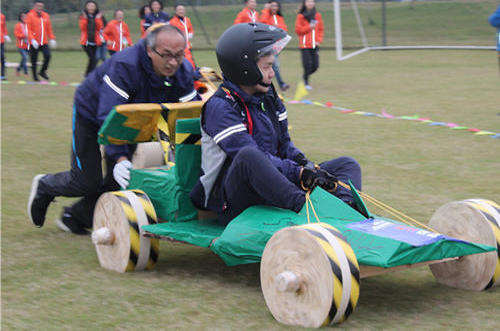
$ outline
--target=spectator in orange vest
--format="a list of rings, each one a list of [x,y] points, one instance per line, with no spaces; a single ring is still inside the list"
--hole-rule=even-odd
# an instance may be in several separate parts
[[[139,10],[140,25],[141,33],[141,38],[144,38],[146,35],[146,30],[144,26],[145,20],[145,16],[150,14],[151,13],[151,9],[149,5],[143,5]]]
[[[32,67],[32,73],[34,81],[39,81],[38,75],[47,80],[49,79],[46,72],[50,61],[51,55],[49,47],[54,49],[56,46],[55,35],[53,34],[51,22],[49,14],[43,11],[44,7],[44,1],[40,0],[35,0],[32,10],[29,11],[26,18],[26,23],[28,27],[29,39],[31,46],[29,48]],[[42,67],[39,73],[37,74],[37,68],[38,52],[42,51],[44,58]]]
[[[281,13],[281,3],[277,0],[269,0],[262,11],[260,19],[261,23],[270,25],[275,26],[284,30],[284,31],[288,31],[287,26],[283,17]],[[275,61],[273,65],[273,69],[277,80],[281,90],[284,91],[288,90],[290,86],[286,83],[283,80],[280,73],[280,67],[278,58],[279,54],[275,56]]]
[[[21,12],[18,16],[18,21],[15,26],[14,33],[14,37],[15,35],[17,41],[16,43],[18,50],[21,55],[21,59],[19,64],[16,70],[16,75],[19,76],[22,69],[26,77],[28,74],[27,66],[28,48],[29,44],[28,37],[28,30],[27,25],[25,22],[26,16],[26,12]]]
[[[299,44],[301,51],[302,62],[304,71],[303,74],[303,78],[306,89],[311,90],[312,88],[309,84],[309,76],[319,68],[319,47],[323,39],[324,27],[321,15],[316,9],[314,0],[303,0],[301,8],[296,18],[295,30],[299,40]]]
[[[97,47],[101,45],[103,40],[101,38],[100,32],[103,28],[102,16],[95,1],[90,0],[86,2],[84,10],[80,16],[79,23],[81,33],[80,42],[89,59],[85,74],[85,78],[92,70],[94,70],[97,64],[96,53]]]
[[[245,6],[238,14],[234,22],[234,24],[246,23],[258,23],[259,21],[259,15],[257,11],[256,12],[257,2],[256,0],[244,0]]]
[[[122,50],[128,46],[132,46],[132,42],[129,31],[128,25],[123,21],[124,17],[124,12],[119,9],[114,12],[114,19],[109,22],[106,27],[104,31],[104,37],[107,41],[108,49],[109,54],[111,55]]]
[[[175,7],[175,16],[169,20],[169,24],[178,28],[185,36],[186,42],[185,57],[192,65],[196,71],[196,65],[195,65],[191,50],[192,46],[190,41],[193,37],[194,31],[191,22],[189,18],[185,16],[186,11],[184,6],[178,3]]]
[[[6,27],[5,17],[4,14],[0,13],[0,43],[1,71],[1,75],[0,80],[6,80],[5,69],[5,58],[4,43],[5,41],[10,42],[12,41],[8,35],[8,31]]]

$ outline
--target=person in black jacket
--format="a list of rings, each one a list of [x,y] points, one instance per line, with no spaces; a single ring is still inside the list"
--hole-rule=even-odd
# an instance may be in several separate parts
[[[93,210],[98,197],[103,192],[118,189],[118,184],[123,188],[127,187],[132,165],[130,161],[131,154],[127,145],[109,145],[106,150],[107,172],[105,178],[102,178],[101,155],[97,139],[98,130],[112,108],[116,105],[130,103],[154,103],[187,101],[200,99],[193,85],[193,70],[191,64],[184,58],[185,36],[176,28],[163,23],[148,33],[147,37],[134,46],[116,54],[102,65],[91,72],[77,90],[74,97],[71,166],[69,171],[45,175],[36,175],[33,180],[28,205],[28,214],[31,221],[37,227],[43,227],[48,206],[56,196],[84,197],[71,207],[65,208],[61,219],[57,223],[61,229],[78,234],[87,233],[86,229],[92,227]]]

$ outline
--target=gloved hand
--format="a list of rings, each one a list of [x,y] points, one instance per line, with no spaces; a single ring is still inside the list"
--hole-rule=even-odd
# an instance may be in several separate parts
[[[31,45],[35,48],[33,49],[37,49],[39,48],[39,44],[34,38],[31,42]]]
[[[336,190],[337,186],[338,179],[333,175],[322,169],[318,168],[311,168],[303,167],[300,174],[300,180],[301,188],[306,191],[312,191],[317,185],[324,189],[332,193]]]
[[[298,164],[303,167],[311,169],[313,168],[317,168],[314,163],[307,159],[304,154],[300,153],[301,154],[296,155],[294,159],[293,160]]]
[[[116,163],[113,169],[113,176],[115,180],[120,186],[122,189],[126,189],[129,183],[130,175],[130,169],[134,167],[133,166],[132,163],[128,160],[123,160],[123,161]]]
[[[57,46],[56,40],[52,39],[50,39],[49,42],[49,46],[51,49],[55,49]]]
[[[7,43],[11,43],[12,41],[10,37],[11,36],[5,35],[4,38]]]

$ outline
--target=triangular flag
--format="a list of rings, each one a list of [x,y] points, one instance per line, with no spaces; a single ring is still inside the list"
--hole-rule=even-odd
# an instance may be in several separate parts
[[[308,95],[308,92],[303,82],[302,81],[298,81],[300,82],[297,85],[296,91],[295,93],[294,100],[301,100],[306,96]]]

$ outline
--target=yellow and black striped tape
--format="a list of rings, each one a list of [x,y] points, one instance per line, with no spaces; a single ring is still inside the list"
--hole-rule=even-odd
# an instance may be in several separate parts
[[[164,116],[164,113],[161,114],[163,115],[159,117],[157,125],[158,127],[158,139],[161,144],[164,155],[165,164],[169,164],[170,163],[168,162],[173,160],[169,160],[169,153],[171,149],[170,138],[169,129],[168,124]]]
[[[140,202],[147,216],[148,224],[154,224],[158,223],[157,216],[152,203],[148,196],[144,192],[140,190],[132,190],[137,195]],[[146,268],[148,270],[152,269],[156,263],[158,259],[159,253],[160,241],[157,239],[150,239],[150,253],[148,261]]]
[[[330,225],[325,223],[310,224],[299,226],[312,235],[316,241],[320,244],[327,256],[333,273],[333,296],[332,305],[326,319],[322,325],[326,325],[340,323],[346,320],[356,307],[358,301],[360,290],[360,275],[359,266],[355,254],[346,239],[337,229]],[[336,251],[327,238],[319,230],[316,226],[320,226],[325,230],[336,240],[343,252]],[[341,254],[345,254],[349,270],[344,270],[344,275],[349,275],[350,281],[343,279],[342,270],[342,264],[339,259]],[[349,291],[349,299],[342,312],[338,312],[342,307],[342,299],[344,296],[344,290]],[[348,287],[343,285],[350,282],[350,289],[344,287]]]
[[[485,291],[495,285],[500,278],[500,206],[494,202],[489,200],[481,199],[471,199],[469,200],[465,200],[466,203],[475,208],[481,213],[488,222],[494,234],[496,242],[497,248],[497,262],[493,276],[484,289]]]
[[[126,272],[134,271],[137,264],[140,252],[140,233],[136,211],[134,210],[130,201],[122,191],[111,192],[120,200],[121,206],[127,218],[129,224],[130,240],[130,247],[129,260],[126,268]],[[144,209],[149,224],[153,224],[157,222],[156,214],[153,206],[146,194],[143,192],[135,189],[134,191]],[[158,259],[159,251],[159,239],[150,239],[151,244],[146,269],[150,269],[154,266]]]
[[[176,145],[180,144],[184,144],[201,145],[201,134],[183,133],[181,133],[177,132],[176,137]]]

